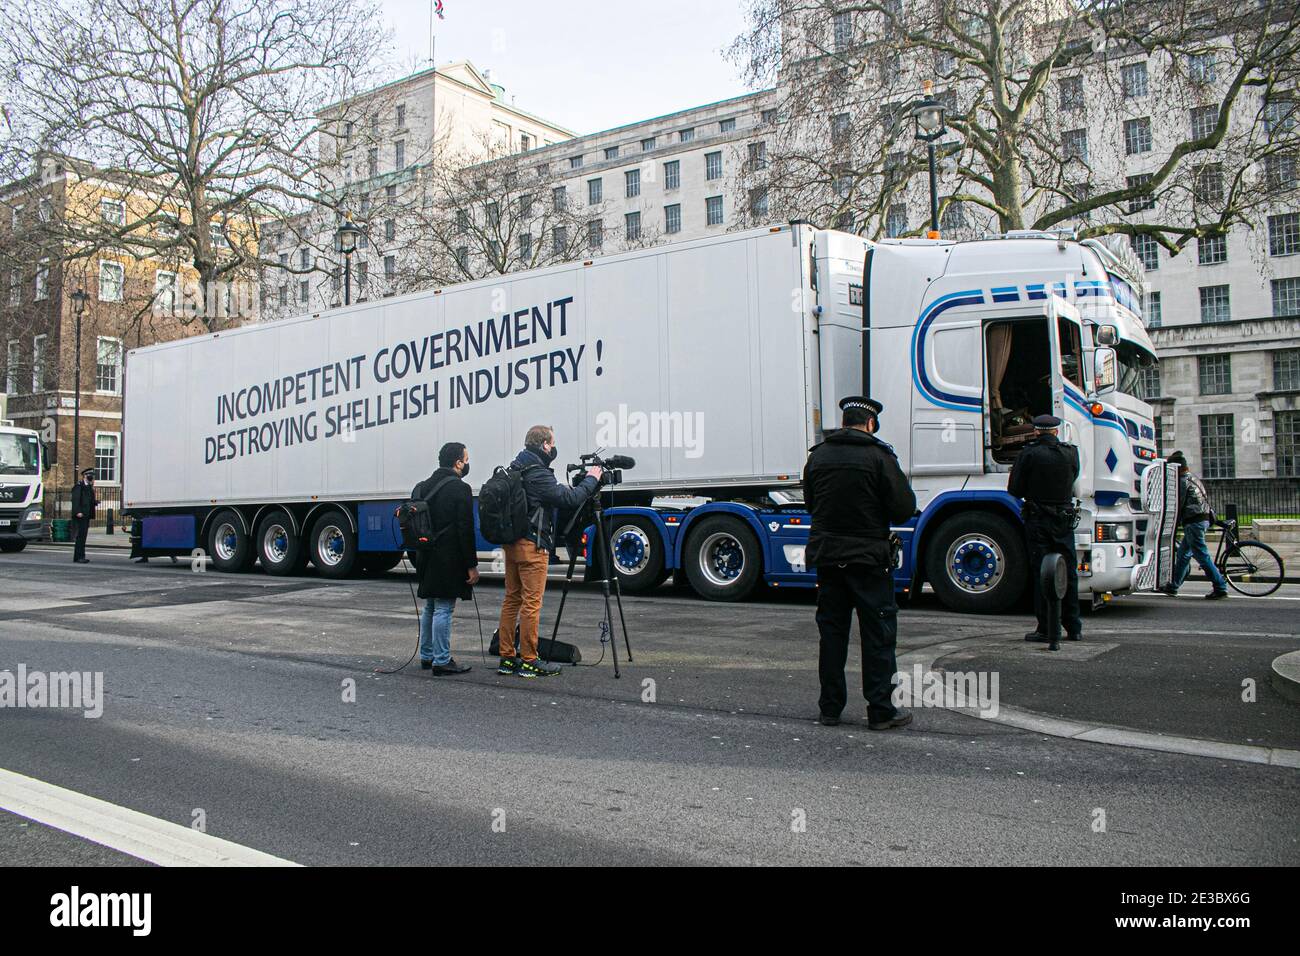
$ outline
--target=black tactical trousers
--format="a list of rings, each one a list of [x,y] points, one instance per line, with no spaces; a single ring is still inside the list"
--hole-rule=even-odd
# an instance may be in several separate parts
[[[816,618],[820,635],[819,668],[821,691],[819,702],[821,714],[832,717],[839,717],[848,702],[845,671],[854,611],[858,616],[862,645],[863,694],[868,702],[868,720],[883,721],[895,717],[896,709],[891,698],[896,667],[897,608],[892,575],[888,572],[857,565],[819,565],[818,570],[818,607]]]
[[[90,522],[89,517],[77,518],[73,517],[73,522],[75,531],[74,544],[74,562],[84,559],[86,555],[86,545]]]
[[[1041,567],[1044,556],[1054,553],[1062,555],[1067,569],[1067,585],[1061,608],[1060,622],[1068,635],[1080,635],[1082,626],[1079,608],[1078,589],[1077,560],[1073,527],[1065,528],[1065,522],[1058,518],[1029,514],[1025,520],[1038,633],[1051,636],[1048,631],[1047,601],[1041,586]]]

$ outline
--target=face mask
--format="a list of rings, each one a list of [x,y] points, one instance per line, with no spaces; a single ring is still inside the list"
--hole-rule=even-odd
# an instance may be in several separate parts
[[[459,473],[461,478],[464,478],[468,476],[470,472],[470,466],[468,462],[467,462],[462,465]]]
[[[548,463],[553,463],[558,456],[558,448],[553,445],[548,454]]]

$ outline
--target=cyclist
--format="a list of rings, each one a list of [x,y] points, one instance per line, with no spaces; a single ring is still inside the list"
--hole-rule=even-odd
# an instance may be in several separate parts
[[[1163,593],[1175,596],[1188,574],[1193,557],[1212,581],[1213,589],[1206,599],[1217,600],[1228,597],[1227,583],[1209,552],[1206,542],[1206,533],[1214,518],[1205,487],[1200,478],[1191,473],[1183,452],[1175,451],[1167,460],[1179,467],[1179,520],[1183,528],[1183,536],[1177,551],[1171,584],[1161,588]]]

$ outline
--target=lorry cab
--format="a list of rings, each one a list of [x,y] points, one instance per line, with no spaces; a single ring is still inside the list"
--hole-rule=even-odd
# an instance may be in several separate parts
[[[14,427],[12,421],[0,418],[0,552],[11,553],[22,551],[30,540],[37,540],[42,536],[43,522],[42,498],[43,488],[42,475],[47,464],[38,432]]]

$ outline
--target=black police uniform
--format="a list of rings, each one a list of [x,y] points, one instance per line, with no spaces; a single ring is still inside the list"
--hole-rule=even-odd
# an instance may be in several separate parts
[[[916,510],[916,498],[890,446],[862,430],[847,428],[828,433],[823,441],[811,449],[803,475],[804,501],[812,517],[806,556],[808,565],[817,568],[818,598],[820,709],[823,718],[838,719],[847,702],[845,669],[853,614],[856,609],[863,646],[863,693],[868,702],[868,718],[871,723],[893,720],[897,713],[892,701],[897,626],[890,525],[908,520]],[[867,399],[845,399],[842,408],[857,400],[878,415],[882,406]]]
[[[98,504],[93,487],[84,480],[86,476],[94,474],[88,470],[82,474],[84,479],[74,485],[71,498],[73,521],[75,529],[74,546],[74,563],[88,563],[85,553],[87,538],[90,524]],[[78,513],[84,517],[78,518]]]
[[[1073,486],[1080,472],[1078,449],[1071,444],[1060,442],[1055,435],[1043,433],[1033,440],[1019,454],[1010,474],[1008,490],[1011,495],[1026,501],[1022,511],[1027,536],[1037,624],[1037,631],[1026,639],[1060,636],[1048,634],[1047,603],[1041,587],[1041,564],[1046,555],[1057,552],[1063,556],[1067,570],[1067,585],[1061,612],[1061,622],[1070,639],[1079,639],[1082,629],[1078,597],[1077,559],[1074,531],[1076,515],[1073,504]],[[1060,420],[1050,416],[1039,416],[1033,422],[1038,429],[1059,428]]]

